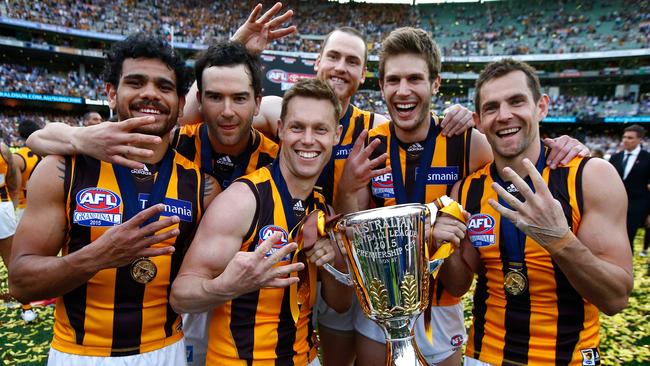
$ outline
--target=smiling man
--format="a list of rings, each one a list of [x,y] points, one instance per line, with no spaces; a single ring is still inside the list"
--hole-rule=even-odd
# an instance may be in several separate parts
[[[626,199],[624,187],[613,166],[603,160],[576,157],[562,167],[551,170],[546,161],[548,151],[540,141],[539,124],[548,112],[549,98],[541,93],[539,81],[533,68],[523,62],[506,59],[485,66],[477,81],[474,118],[479,129],[486,135],[495,160],[457,184],[452,195],[472,214],[468,224],[467,238],[459,252],[464,260],[453,260],[445,264],[452,280],[445,283],[455,292],[467,291],[476,271],[478,278],[473,300],[473,322],[466,351],[465,366],[502,365],[599,365],[599,310],[610,316],[625,308],[633,283],[631,252],[625,230]]]
[[[168,293],[206,205],[220,190],[213,178],[202,175],[196,166],[171,148],[169,131],[173,128],[182,109],[186,87],[183,61],[164,40],[138,33],[115,45],[108,54],[105,73],[110,108],[115,110],[120,121],[140,118],[148,123],[137,129],[138,133],[161,140],[159,144],[134,144],[127,147],[151,149],[153,156],[140,162],[147,168],[133,171],[83,155],[67,157],[51,155],[43,159],[30,179],[26,209],[17,231],[15,248],[9,269],[10,291],[18,300],[27,301],[58,296],[55,314],[54,335],[47,364],[65,366],[130,364],[139,365],[186,365],[181,319],[169,306]]]
[[[337,122],[340,106],[335,95],[327,85],[317,79],[304,79],[295,84],[284,96],[279,131],[281,146],[278,157],[273,163],[239,179],[221,194],[208,211],[187,254],[171,293],[172,304],[176,310],[191,313],[213,310],[209,335],[207,363],[216,365],[245,364],[271,364],[318,365],[315,336],[311,324],[311,313],[315,298],[305,295],[315,292],[315,273],[304,266],[320,265],[334,257],[333,249],[326,240],[307,252],[307,259],[301,261],[297,253],[292,255],[297,245],[289,242],[289,235],[304,215],[317,208],[326,209],[323,196],[313,190],[316,181],[329,160],[342,129]],[[352,291],[323,272],[322,277],[323,297],[334,308],[343,312],[349,305]],[[273,239],[273,249],[262,244],[268,237]],[[299,271],[303,272],[300,283],[294,273]]]

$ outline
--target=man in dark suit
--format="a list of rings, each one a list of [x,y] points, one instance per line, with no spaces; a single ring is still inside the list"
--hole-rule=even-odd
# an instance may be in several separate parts
[[[650,182],[650,152],[641,148],[641,143],[646,131],[641,125],[632,125],[624,129],[622,140],[624,150],[615,154],[611,157],[610,161],[615,167],[623,180],[628,197],[627,228],[630,243],[633,248],[633,241],[638,228],[643,227],[650,210],[650,191],[648,190]]]

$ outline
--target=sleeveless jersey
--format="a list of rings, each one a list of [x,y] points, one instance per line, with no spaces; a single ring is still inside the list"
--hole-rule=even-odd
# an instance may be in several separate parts
[[[6,180],[9,167],[8,163],[5,159],[4,155],[0,154],[0,202],[11,202],[11,198],[9,193]]]
[[[136,282],[130,277],[130,265],[98,271],[88,282],[57,299],[52,347],[62,352],[80,355],[97,356],[123,356],[149,352],[178,341],[183,336],[180,317],[173,311],[168,301],[172,283],[178,273],[184,254],[189,246],[203,211],[204,185],[202,175],[197,167],[178,153],[174,153],[171,176],[164,198],[165,210],[161,216],[179,216],[181,223],[171,226],[180,230],[180,235],[153,246],[157,247],[173,245],[176,249],[173,254],[149,258],[157,266],[157,274],[153,280],[145,285]],[[112,165],[83,155],[67,157],[64,185],[66,196],[67,235],[63,255],[75,252],[102,235],[113,226],[125,221],[123,195],[119,188]],[[144,206],[149,197],[146,193],[137,193],[138,206]]]
[[[26,168],[22,171],[21,178],[21,189],[19,199],[19,208],[24,208],[26,203],[26,185],[34,169],[41,159],[41,157],[33,152],[29,147],[25,146],[18,149],[15,154],[19,155],[23,160]]]
[[[252,172],[271,163],[278,153],[278,145],[259,131],[252,129],[253,137],[251,143],[241,155],[237,157],[226,155],[212,159],[214,154],[208,136],[208,127],[206,123],[197,124],[185,125],[175,131],[172,145],[177,151],[200,167],[203,172],[214,177],[224,189],[234,180],[244,175]],[[226,177],[218,172],[217,165],[223,165],[234,172]]]
[[[418,203],[428,203],[444,195],[449,195],[454,184],[468,174],[471,137],[471,130],[453,137],[445,137],[440,134],[442,130],[438,125],[438,120],[437,116],[432,116],[431,124],[432,128],[437,130],[432,161],[428,165],[424,202]],[[397,204],[393,180],[393,171],[372,179],[370,184],[372,201],[375,207],[393,206]],[[414,160],[407,157],[407,148],[397,141],[402,174],[402,180],[405,184],[405,190],[409,195],[415,184],[416,175],[420,174],[418,165],[420,159]],[[382,142],[375,150],[371,159],[375,158],[384,153],[388,155],[385,165],[375,168],[379,169],[391,165],[391,133],[390,124],[383,124],[369,131],[369,141],[377,138]],[[461,299],[453,296],[445,291],[441,282],[436,280],[431,287],[431,302],[433,306],[448,306],[458,304]]]
[[[346,160],[357,138],[363,130],[370,130],[374,120],[375,114],[371,112],[362,110],[351,104],[350,104],[345,114],[339,122],[343,128],[339,143],[333,148],[332,155],[329,162],[324,169],[315,185],[321,187],[327,203],[331,205],[336,194],[336,188],[341,177]]]
[[[207,360],[207,365],[306,365],[317,357],[316,340],[311,318],[313,304],[303,303],[300,307],[296,322],[291,312],[290,295],[290,287],[286,288],[265,288],[237,297],[214,310],[210,326]],[[260,169],[238,180],[248,185],[256,198],[257,206],[255,217],[241,247],[240,251],[253,251],[266,238],[275,232],[282,232],[284,243],[293,228],[288,227],[282,196],[281,189],[272,174],[274,165]],[[314,208],[325,209],[323,196],[315,191],[313,197],[306,205],[306,214]],[[281,262],[286,263],[292,260],[292,257],[285,257]],[[279,249],[283,244],[279,242],[271,251]],[[288,212],[292,213],[292,208],[288,207]]]
[[[601,363],[598,350],[599,338],[599,310],[580,296],[545,249],[530,238],[525,238],[524,263],[521,271],[527,274],[529,289],[516,296],[507,294],[504,289],[504,275],[508,270],[505,253],[505,244],[501,239],[503,218],[488,203],[488,199],[498,200],[497,193],[490,187],[496,178],[496,169],[491,163],[462,181],[459,192],[459,202],[473,215],[468,224],[468,236],[477,251],[486,270],[483,274],[479,274],[473,300],[473,321],[466,352],[469,356],[494,365],[597,365]],[[575,158],[566,166],[552,170],[545,166],[542,175],[554,197],[561,202],[568,225],[574,234],[578,231],[583,209],[581,180],[584,165],[588,159]]]

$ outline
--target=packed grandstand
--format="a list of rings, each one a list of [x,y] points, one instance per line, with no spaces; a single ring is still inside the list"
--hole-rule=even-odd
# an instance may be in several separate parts
[[[265,90],[266,94],[281,94],[294,75],[308,76],[324,36],[336,27],[353,26],[365,34],[370,54],[366,81],[353,101],[362,108],[386,113],[377,81],[377,54],[382,39],[390,30],[406,25],[422,27],[431,33],[444,55],[441,91],[433,100],[435,109],[441,112],[448,105],[459,103],[473,109],[473,84],[481,68],[488,62],[505,55],[520,57],[536,67],[545,90],[551,97],[551,111],[543,126],[546,133],[571,131],[584,136],[598,135],[585,142],[610,154],[617,149],[617,137],[627,122],[650,123],[650,2],[637,0],[501,1],[412,5],[349,3],[321,0],[290,0],[284,4],[295,12],[292,23],[297,26],[297,33],[274,42],[262,56],[266,67]],[[0,1],[0,48],[3,58],[0,68],[0,119],[4,139],[13,145],[21,143],[16,135],[17,123],[21,118],[32,118],[44,124],[55,120],[78,125],[84,113],[91,110],[99,112],[106,119],[110,116],[100,75],[103,52],[111,43],[133,32],[142,30],[165,36],[188,60],[188,68],[198,52],[212,42],[229,38],[246,18],[256,1],[225,2],[201,0],[87,1]],[[264,0],[266,8],[273,3]]]

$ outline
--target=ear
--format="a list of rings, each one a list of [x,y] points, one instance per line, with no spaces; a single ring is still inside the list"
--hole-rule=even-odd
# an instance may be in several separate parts
[[[537,105],[539,117],[539,121],[542,121],[547,115],[550,102],[550,98],[545,94],[543,94],[539,100],[538,99]]]
[[[383,79],[379,79],[378,81],[382,97],[383,100],[386,101],[386,98],[384,92],[384,83]]]
[[[284,124],[282,120],[280,119],[278,119],[277,122],[277,135],[282,141],[282,136],[281,136],[283,132],[284,128]]]
[[[201,93],[197,88],[196,95],[196,99],[200,105],[202,102]]]
[[[106,83],[106,87],[105,85],[107,95],[108,97],[109,108],[114,110],[116,106],[117,102],[116,97],[117,89],[114,85],[110,83]]]
[[[316,60],[314,64],[314,71],[317,73],[319,69],[320,65],[321,57],[322,54],[319,53]]]
[[[261,103],[262,99],[262,97],[263,96],[259,95],[254,98],[255,100],[255,110],[253,115],[256,116],[259,114],[260,110]]]
[[[367,68],[368,67],[364,66],[362,71],[362,75],[360,79],[360,84],[362,84],[366,81],[365,80],[367,73]]]
[[[433,80],[431,90],[432,96],[435,96],[439,90],[441,82],[440,74]]]
[[[178,119],[180,119],[183,115],[185,103],[186,101],[185,96],[181,96],[179,97],[178,108]]]
[[[480,116],[475,112],[472,113],[472,118],[477,129],[482,133],[484,133],[480,119]]]
[[[343,126],[342,125],[338,123],[338,120],[336,124],[337,125],[335,137],[334,144],[335,146],[340,140],[340,138],[343,130]]]

